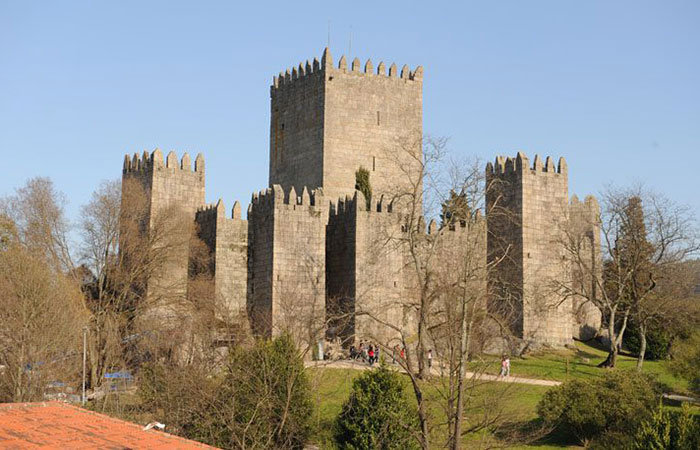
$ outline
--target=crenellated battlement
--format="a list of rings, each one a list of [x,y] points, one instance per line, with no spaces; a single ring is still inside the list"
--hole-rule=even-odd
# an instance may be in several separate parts
[[[271,89],[273,91],[294,85],[298,80],[304,80],[322,73],[340,72],[375,77],[393,78],[398,80],[422,82],[423,76],[423,70],[422,66],[417,66],[415,70],[411,71],[407,65],[403,65],[399,73],[396,63],[392,63],[388,69],[383,61],[378,64],[375,72],[373,61],[369,58],[363,66],[359,58],[355,58],[348,66],[348,60],[345,55],[342,55],[336,68],[333,64],[333,59],[329,49],[325,48],[320,62],[316,57],[311,63],[309,60],[283,72],[280,72],[278,76],[274,76]]]
[[[379,200],[372,199],[369,210],[367,207],[366,197],[359,191],[355,191],[353,196],[347,195],[338,199],[336,202],[330,201],[330,216],[338,216],[350,212],[354,212],[361,211],[373,213],[393,213],[393,201],[390,200],[383,195],[379,195]]]
[[[204,173],[204,156],[199,152],[195,160],[193,169],[190,155],[185,152],[179,162],[177,155],[174,151],[170,151],[165,159],[161,150],[157,148],[150,154],[144,150],[143,154],[134,153],[133,156],[126,154],[124,158],[123,169],[123,173],[144,172],[166,169],[180,170],[186,172],[193,172]]]
[[[235,200],[230,217],[226,217],[226,209],[223,200],[219,199],[216,204],[209,204],[199,207],[196,212],[195,217],[197,221],[224,219],[229,220],[236,219],[241,220],[241,207],[239,202]]]
[[[308,189],[304,187],[300,196],[292,186],[286,194],[281,185],[276,184],[269,188],[265,189],[253,194],[249,211],[256,208],[265,205],[277,207],[291,207],[296,210],[296,206],[314,206],[318,207],[323,206],[323,201],[324,197],[322,188],[318,188],[309,193]]]
[[[528,173],[532,174],[543,173],[565,175],[568,173],[568,167],[564,158],[560,157],[556,166],[555,166],[553,157],[547,156],[544,164],[539,155],[535,155],[534,161],[531,166],[528,156],[519,151],[516,157],[497,156],[494,163],[487,163],[486,170],[487,175],[497,175],[517,173]]]

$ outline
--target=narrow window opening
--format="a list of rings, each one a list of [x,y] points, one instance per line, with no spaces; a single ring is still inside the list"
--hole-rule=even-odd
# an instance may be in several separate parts
[[[379,127],[380,123],[380,111],[377,111],[377,124]]]
[[[373,156],[372,169],[372,171],[376,171],[376,158],[377,157]]]

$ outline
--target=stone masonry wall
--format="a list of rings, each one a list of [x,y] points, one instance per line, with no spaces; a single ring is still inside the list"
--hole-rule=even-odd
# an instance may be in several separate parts
[[[337,327],[337,332],[346,346],[360,340],[371,341],[388,346],[396,343],[397,333],[385,324],[404,327],[404,300],[405,284],[404,263],[405,251],[401,234],[400,214],[392,212],[390,205],[382,200],[372,203],[368,209],[363,194],[356,190],[354,197],[342,199],[331,210],[328,227],[327,258],[328,288],[328,311],[343,314],[334,323]]]
[[[487,165],[487,183],[497,185],[491,192],[487,191],[489,247],[489,261],[505,258],[489,275],[490,285],[494,287],[491,308],[510,315],[514,333],[525,340],[541,344],[560,346],[570,343],[573,335],[571,321],[561,319],[572,315],[571,300],[558,297],[555,280],[567,280],[570,275],[565,268],[563,251],[559,243],[561,238],[557,233],[559,221],[566,219],[568,214],[568,169],[562,157],[557,168],[551,158],[547,158],[545,165],[537,155],[531,168],[527,157],[520,152],[516,158],[497,158],[496,163]],[[497,214],[497,207],[500,203],[502,214]]]
[[[196,221],[198,225],[199,237],[208,245],[213,257],[212,271],[214,276],[214,287],[217,303],[223,307],[221,313],[225,313],[232,318],[246,316],[247,287],[248,277],[248,221],[241,219],[241,211],[240,204],[236,201],[232,209],[231,217],[227,218],[223,201],[219,200],[217,204],[202,208],[196,213]]]
[[[584,253],[591,255],[585,263],[587,268],[586,273],[581,273],[576,266],[572,267],[572,281],[579,284],[580,288],[594,297],[599,287],[599,283],[602,278],[602,266],[601,241],[599,219],[600,209],[595,197],[588,195],[582,203],[576,196],[572,197],[569,207],[569,223],[575,236],[579,237],[583,243]],[[578,296],[572,299],[573,317],[573,327],[574,337],[585,340],[593,338],[601,326],[601,312],[595,305]]]
[[[325,327],[325,252],[326,224],[328,211],[322,190],[316,189],[311,196],[305,188],[299,196],[293,188],[286,194],[280,185],[275,186],[254,196],[249,212],[249,261],[251,261],[248,306],[251,322],[255,322],[254,330],[260,335],[273,336],[285,331],[290,333],[300,345],[311,345],[324,335]]]
[[[193,169],[189,155],[185,153],[179,163],[175,152],[170,152],[164,162],[162,151],[157,149],[150,155],[145,152],[141,158],[135,153],[132,159],[125,157],[122,180],[123,184],[135,180],[141,183],[148,198],[148,230],[153,236],[154,245],[165,245],[165,240],[172,249],[160,276],[148,281],[148,297],[166,297],[173,299],[186,295],[188,264],[188,243],[196,210],[205,203],[205,185],[204,158],[200,153],[197,157]]]

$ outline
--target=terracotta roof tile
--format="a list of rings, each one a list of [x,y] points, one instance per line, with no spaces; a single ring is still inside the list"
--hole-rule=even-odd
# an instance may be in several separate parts
[[[152,429],[144,431],[142,426],[114,418],[78,407],[59,402],[41,402],[37,403],[10,403],[0,404],[0,449],[30,449],[34,448],[51,449],[131,449],[191,449],[214,448],[197,442]]]

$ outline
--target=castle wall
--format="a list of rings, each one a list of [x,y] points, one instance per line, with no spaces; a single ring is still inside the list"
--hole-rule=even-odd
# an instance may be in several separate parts
[[[487,182],[501,185],[492,192],[487,192],[487,203],[493,216],[488,218],[489,230],[489,261],[505,258],[488,276],[495,289],[496,298],[491,307],[509,315],[515,334],[527,340],[542,344],[560,346],[570,343],[573,333],[571,321],[560,318],[571,316],[572,307],[570,299],[562,298],[557,294],[556,281],[567,280],[570,275],[566,269],[560,235],[558,234],[559,222],[568,217],[568,171],[564,159],[560,159],[558,169],[549,157],[544,165],[537,155],[532,168],[524,155],[520,153],[516,158],[497,158],[495,166],[490,164],[487,168]],[[500,199],[502,208],[500,216],[497,206]]]
[[[323,168],[325,89],[324,73],[320,71],[319,63],[315,59],[313,67],[307,62],[307,68],[299,67],[280,75],[270,89],[271,103],[269,186],[280,184],[285,190],[293,186],[300,193],[304,187],[311,189],[323,187]]]
[[[375,73],[371,60],[361,70],[359,60],[355,59],[349,68],[344,56],[340,61],[338,67],[334,67],[330,53],[326,48],[321,63],[316,60],[275,77],[271,91],[270,185],[280,184],[286,189],[293,185],[298,192],[305,186],[311,189],[322,186],[327,197],[338,198],[353,194],[355,187],[355,172],[362,166],[370,171],[370,179],[375,195],[405,193],[417,179],[417,173],[412,174],[412,180],[402,171],[409,167],[417,170],[422,150],[422,67],[412,72],[405,65],[399,74],[395,64],[390,67],[388,75],[382,62]]]
[[[132,159],[125,157],[122,179],[122,186],[135,182],[140,184],[147,199],[147,227],[150,244],[156,248],[168,248],[168,251],[161,251],[161,262],[164,266],[160,275],[148,281],[148,297],[153,298],[160,297],[172,300],[186,296],[188,270],[189,240],[193,225],[196,210],[204,204],[205,188],[204,157],[200,154],[196,157],[194,171],[189,156],[186,152],[179,162],[174,152],[170,152],[164,162],[162,151],[156,149],[150,156],[145,151],[142,157],[135,153]],[[133,200],[127,201],[124,194],[127,190],[123,189],[122,208],[130,208],[134,206]]]
[[[346,347],[358,340],[372,341],[388,346],[396,343],[397,333],[387,323],[403,329],[405,322],[404,313],[405,293],[405,243],[402,239],[400,216],[392,211],[388,203],[374,202],[367,210],[366,199],[357,190],[353,198],[347,197],[341,200],[331,210],[328,227],[327,256],[328,294],[327,310],[330,314],[339,313],[331,322]]]
[[[587,196],[583,202],[579,201],[577,197],[573,195],[569,207],[569,222],[574,236],[578,237],[582,243],[584,255],[589,255],[589,259],[585,263],[587,270],[582,272],[575,264],[571,269],[572,282],[578,284],[578,289],[589,294],[589,296],[595,297],[602,278],[602,262],[600,226],[599,222],[600,210],[598,203],[593,196]],[[575,296],[572,300],[573,316],[573,327],[574,337],[584,340],[594,338],[601,326],[602,316],[600,310],[592,303],[579,296]]]
[[[369,170],[374,195],[392,195],[410,192],[410,183],[418,181],[418,166],[414,157],[419,161],[422,149],[422,67],[413,72],[405,65],[399,73],[394,63],[386,75],[383,62],[374,72],[371,60],[366,62],[363,69],[358,58],[348,65],[342,56],[337,69],[330,64],[326,65],[326,95],[324,119],[324,190],[332,199],[355,192],[355,171],[361,167]],[[412,167],[413,173],[409,176],[401,170]]]
[[[202,208],[196,213],[196,220],[200,239],[208,246],[212,256],[212,263],[211,272],[214,278],[214,291],[217,304],[222,308],[219,312],[231,318],[246,317],[247,288],[248,278],[248,221],[241,219],[241,210],[238,201],[234,204],[230,218],[226,217],[225,206],[220,199],[216,205]]]
[[[316,190],[311,196],[305,188],[299,196],[293,188],[286,194],[280,185],[275,186],[255,196],[249,210],[249,259],[250,263],[248,310],[256,333],[265,336],[273,336],[285,331],[291,333],[298,343],[310,345],[323,336],[325,329],[325,273],[326,225],[328,210],[321,189]]]

